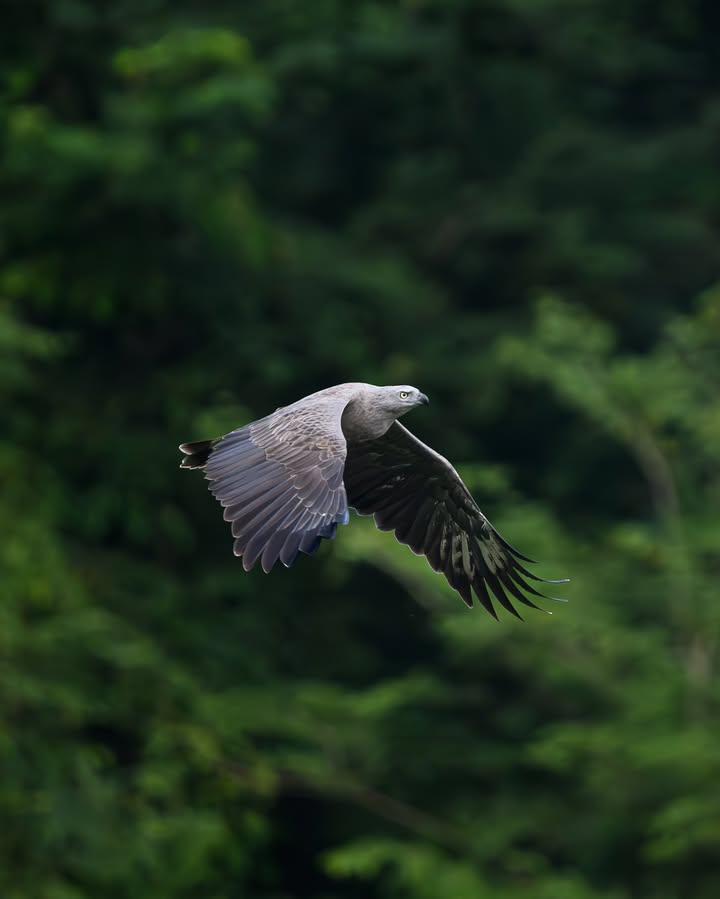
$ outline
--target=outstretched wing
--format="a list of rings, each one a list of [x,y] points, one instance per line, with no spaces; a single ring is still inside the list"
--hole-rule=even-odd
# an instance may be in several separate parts
[[[211,492],[224,508],[224,518],[231,523],[235,555],[242,557],[244,570],[250,570],[259,559],[265,572],[269,572],[278,559],[287,567],[292,566],[299,552],[313,554],[323,538],[333,539],[338,523],[347,523],[349,516],[343,478],[346,444],[340,423],[345,402],[336,401],[322,406],[296,404],[279,410],[266,418],[231,432],[213,443],[203,467]],[[196,449],[201,444],[184,444],[179,448],[193,458],[203,458]]]
[[[522,566],[520,560],[532,562],[507,543],[484,516],[456,471],[448,461],[419,440],[400,423],[395,422],[382,438],[350,445],[345,466],[344,480],[350,506],[363,515],[373,514],[379,530],[394,530],[399,542],[409,545],[414,553],[425,555],[434,570],[442,572],[469,607],[473,604],[472,591],[492,617],[497,617],[490,594],[508,611],[520,618],[510,599],[538,608],[524,593],[545,597],[526,582],[525,578],[542,581]]]

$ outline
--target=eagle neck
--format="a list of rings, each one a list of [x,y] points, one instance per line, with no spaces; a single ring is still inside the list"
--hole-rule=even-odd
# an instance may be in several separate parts
[[[364,391],[351,399],[345,408],[342,418],[342,428],[347,440],[351,442],[377,439],[385,434],[397,417],[395,413],[379,408],[373,396]]]

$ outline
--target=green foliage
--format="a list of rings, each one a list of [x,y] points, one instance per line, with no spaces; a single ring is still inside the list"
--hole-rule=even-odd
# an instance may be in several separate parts
[[[720,293],[717,284],[717,15],[711,4],[526,0],[245,4],[39,0],[8,11],[0,39],[0,391],[4,422],[0,438],[0,821],[0,892],[9,899],[131,899],[263,897],[270,899],[631,899],[714,898],[720,890],[720,692],[718,684],[720,537]],[[569,603],[498,624],[465,608],[424,562],[362,519],[291,571],[244,574],[232,556],[229,535],[200,478],[177,470],[177,443],[218,434],[326,384],[356,379],[419,385],[434,401],[409,426],[454,461],[497,527],[550,577],[570,576]]]

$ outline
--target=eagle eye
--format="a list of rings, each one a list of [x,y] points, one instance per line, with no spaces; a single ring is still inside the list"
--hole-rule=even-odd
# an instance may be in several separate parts
[[[398,396],[402,399],[407,399],[410,395],[408,391],[400,391]]]

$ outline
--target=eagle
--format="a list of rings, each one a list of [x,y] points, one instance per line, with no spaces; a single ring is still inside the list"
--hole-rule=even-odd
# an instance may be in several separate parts
[[[231,524],[234,552],[247,572],[259,562],[267,574],[278,561],[290,568],[300,553],[314,555],[323,539],[334,539],[338,524],[348,524],[350,507],[361,515],[373,515],[377,529],[394,532],[397,540],[428,560],[433,569],[443,574],[468,607],[473,607],[473,594],[493,617],[498,617],[492,600],[520,619],[513,602],[539,609],[529,596],[564,601],[539,592],[528,581],[558,584],[568,580],[542,580],[521,564],[533,562],[510,545],[491,524],[450,462],[416,437],[397,420],[417,406],[429,404],[427,396],[411,385],[379,386],[352,381],[321,390],[216,439],[181,444],[182,468],[203,470],[211,492],[224,509],[224,519]]]

